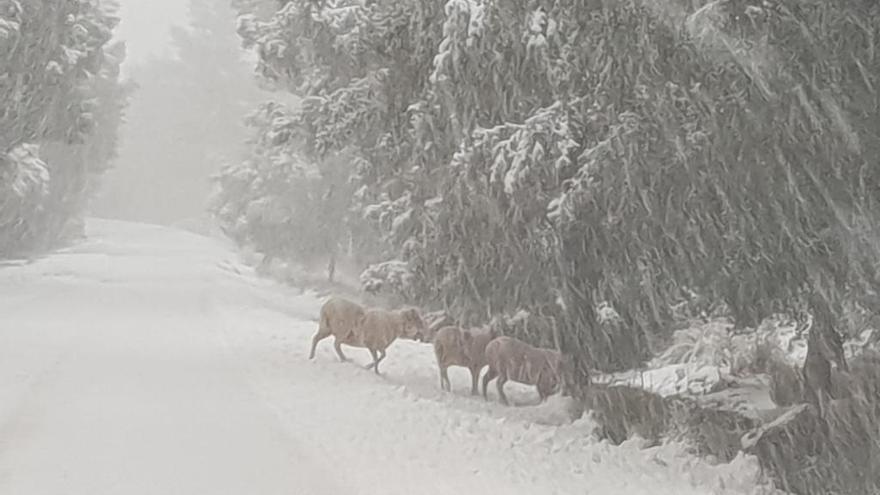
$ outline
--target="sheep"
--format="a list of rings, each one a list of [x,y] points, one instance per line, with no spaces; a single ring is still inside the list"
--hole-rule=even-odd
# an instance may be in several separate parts
[[[449,366],[459,366],[468,368],[471,374],[472,382],[471,395],[478,395],[478,383],[480,372],[486,364],[485,348],[488,343],[500,335],[494,327],[489,327],[476,330],[465,330],[455,326],[444,326],[437,331],[433,340],[433,345],[440,375],[440,385],[442,390],[451,391],[451,383],[448,377],[447,370]]]
[[[404,338],[414,340],[420,340],[426,332],[426,326],[418,310],[414,308],[408,308],[392,311],[381,309],[370,309],[366,311],[353,332],[341,343],[354,347],[361,347],[369,350],[373,358],[373,363],[367,366],[367,370],[371,368],[379,375],[378,365],[386,357],[386,349],[398,338]]]
[[[448,326],[455,326],[456,323],[452,317],[443,310],[429,313],[423,316],[426,324],[427,324],[427,330],[422,341],[426,342],[432,342],[438,330],[443,327]]]
[[[347,357],[342,353],[341,344],[346,343],[354,338],[353,333],[365,313],[365,309],[356,303],[339,297],[332,297],[321,306],[318,331],[313,338],[309,359],[314,359],[317,343],[331,335],[335,337],[334,348],[341,361],[347,361]]]
[[[488,343],[485,349],[485,357],[489,368],[483,378],[482,391],[484,399],[488,399],[487,388],[489,382],[497,377],[497,388],[501,402],[505,405],[509,404],[503,389],[504,384],[509,380],[529,385],[536,385],[541,403],[561,388],[570,393],[573,371],[573,363],[569,357],[551,349],[537,348],[517,339],[506,336],[500,336]]]

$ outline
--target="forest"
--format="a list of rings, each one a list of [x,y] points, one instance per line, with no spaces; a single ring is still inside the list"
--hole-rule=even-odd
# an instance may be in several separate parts
[[[28,256],[81,236],[86,205],[98,186],[100,176],[110,167],[117,150],[118,130],[132,85],[120,80],[120,67],[125,57],[124,43],[112,41],[113,31],[119,21],[116,2],[56,2],[1,0],[0,5],[0,153],[0,258]]]
[[[354,260],[364,289],[448,314],[464,325],[480,325],[499,317],[513,322],[507,331],[534,344],[558,348],[576,357],[581,384],[593,375],[641,367],[673,344],[684,320],[722,318],[731,323],[723,338],[750,330],[781,313],[809,326],[806,360],[796,370],[758,348],[748,358],[756,368],[774,368],[775,388],[800,387],[808,397],[849,396],[830,416],[805,414],[768,433],[761,459],[781,483],[800,493],[873,493],[879,480],[873,474],[848,478],[842,472],[875,472],[878,397],[868,392],[879,361],[868,352],[845,362],[844,343],[857,338],[878,307],[878,99],[880,7],[865,1],[742,0],[430,1],[289,0],[276,2],[237,0],[239,35],[259,56],[255,71],[262,80],[303,99],[299,108],[268,102],[252,114],[249,158],[222,171],[214,209],[227,234],[269,259],[328,264],[331,279],[338,259]],[[843,446],[862,426],[873,432],[866,444]],[[818,444],[802,433],[815,431],[819,420],[826,435]],[[610,392],[600,402],[613,409],[622,398]],[[840,386],[842,373],[858,385]]]
[[[682,2],[514,2],[502,5],[465,0],[446,2],[282,2],[274,13],[258,2],[240,2],[239,34],[259,53],[258,75],[304,99],[299,110],[268,102],[250,117],[253,136],[250,158],[223,171],[216,209],[228,232],[267,256],[306,260],[347,255],[366,267],[363,276],[373,288],[455,314],[471,324],[523,309],[555,319],[562,348],[580,349],[596,369],[610,370],[638,365],[667,338],[674,304],[686,300],[728,313],[740,326],[752,326],[779,311],[802,307],[822,318],[823,331],[833,332],[847,301],[870,307],[876,289],[875,232],[877,169],[871,164],[876,75],[874,10],[857,1],[828,5],[798,1],[759,5],[724,0],[688,10]],[[611,335],[596,326],[596,306],[603,301],[615,308],[625,324]]]

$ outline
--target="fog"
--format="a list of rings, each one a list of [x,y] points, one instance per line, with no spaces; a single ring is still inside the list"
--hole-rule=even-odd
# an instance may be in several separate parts
[[[126,43],[127,53],[124,69],[143,63],[154,57],[168,58],[174,56],[174,51],[171,41],[170,29],[175,25],[186,25],[189,20],[187,14],[187,0],[120,0],[120,15],[121,21],[116,31],[116,38]],[[224,7],[227,2],[217,2],[219,7]]]
[[[170,225],[182,223],[203,231],[208,224],[206,209],[211,187],[210,177],[225,164],[241,159],[247,133],[242,120],[266,95],[259,90],[253,72],[253,60],[247,60],[235,30],[235,15],[228,2],[207,0],[189,2],[169,0],[154,1],[126,0],[121,5],[122,20],[117,37],[126,43],[127,56],[122,75],[137,85],[127,110],[117,157],[91,206],[91,214],[99,217],[140,221]]]

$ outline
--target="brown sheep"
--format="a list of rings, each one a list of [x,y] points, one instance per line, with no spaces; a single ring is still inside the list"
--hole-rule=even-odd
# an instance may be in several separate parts
[[[485,349],[485,356],[489,368],[483,378],[482,385],[483,396],[488,400],[487,391],[488,383],[497,377],[497,388],[502,404],[509,404],[503,389],[504,384],[509,380],[528,385],[536,385],[541,403],[562,388],[567,391],[572,380],[573,363],[569,357],[551,349],[537,348],[517,339],[506,336],[501,336],[489,342]]]
[[[425,342],[432,342],[438,330],[443,327],[448,326],[455,326],[456,322],[451,318],[449,314],[441,310],[424,315],[424,318],[427,325],[427,330],[422,340]]]
[[[414,308],[409,308],[392,311],[377,309],[370,309],[366,311],[358,324],[348,338],[341,342],[346,345],[365,348],[369,350],[373,358],[373,363],[367,366],[379,374],[378,365],[385,357],[387,348],[398,338],[417,340],[422,338],[426,331],[426,326],[418,310]]]
[[[309,359],[314,359],[317,344],[322,340],[332,335],[335,339],[334,344],[335,350],[341,361],[348,361],[342,351],[341,344],[347,343],[353,339],[353,333],[366,312],[363,307],[349,300],[337,297],[332,297],[321,307],[318,331],[313,338]]]
[[[437,362],[439,368],[441,389],[451,392],[451,385],[447,372],[448,367],[453,366],[467,367],[470,371],[472,380],[472,395],[478,395],[478,381],[481,370],[486,364],[485,348],[488,343],[500,335],[494,327],[483,328],[478,330],[464,330],[455,326],[446,326],[439,329],[434,337],[433,345]]]

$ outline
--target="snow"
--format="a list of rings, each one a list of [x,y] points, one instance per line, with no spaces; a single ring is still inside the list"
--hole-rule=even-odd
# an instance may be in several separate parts
[[[39,146],[32,144],[21,144],[11,150],[7,155],[7,161],[11,164],[14,177],[11,181],[12,192],[19,197],[24,197],[33,192],[44,194],[48,193],[49,170],[45,162],[39,156]]]
[[[611,323],[622,322],[622,319],[619,314],[607,301],[602,301],[597,307],[597,321],[600,323]]]
[[[19,32],[20,28],[20,24],[13,20],[6,19],[0,18],[0,38],[6,39],[11,38],[13,33]]]
[[[742,445],[744,449],[750,449],[755,447],[758,441],[765,432],[773,429],[791,421],[799,415],[808,410],[810,406],[806,404],[799,404],[788,409],[773,420],[768,422],[749,434],[745,435],[742,440]]]
[[[677,443],[642,450],[638,438],[617,446],[594,440],[589,416],[570,423],[567,400],[556,396],[538,407],[534,390],[509,383],[509,394],[518,407],[501,407],[492,389],[489,402],[468,396],[468,371],[452,367],[453,394],[441,392],[430,345],[403,340],[391,345],[381,377],[363,368],[369,353],[349,349],[353,363],[338,363],[329,340],[321,343],[315,361],[306,359],[321,299],[257,278],[224,243],[185,232],[144,225],[90,219],[86,242],[38,261],[0,268],[0,492],[21,495],[55,493],[99,495],[104,494],[422,494],[731,494],[764,493],[758,485],[759,471],[755,458],[742,455],[731,463],[714,465],[690,455]]]
[[[642,371],[630,371],[616,374],[605,377],[597,377],[597,382],[615,385],[625,385],[643,389],[665,397],[683,394],[692,395],[705,395],[719,390],[724,384],[721,371],[718,367],[688,363],[686,364],[675,364]]]

